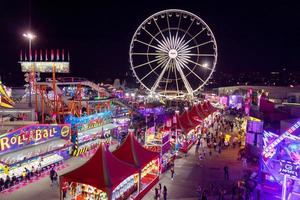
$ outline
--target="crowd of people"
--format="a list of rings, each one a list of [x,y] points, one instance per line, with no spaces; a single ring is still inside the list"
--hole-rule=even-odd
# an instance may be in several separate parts
[[[31,169],[24,167],[24,169],[21,175],[22,176],[18,176],[14,174],[14,173],[10,175],[9,170],[4,170],[6,175],[5,181],[4,178],[0,178],[0,191],[2,191],[22,182],[26,182],[30,181],[32,177],[37,176],[39,176],[41,172],[41,167],[39,164],[37,168],[36,169],[33,165]]]

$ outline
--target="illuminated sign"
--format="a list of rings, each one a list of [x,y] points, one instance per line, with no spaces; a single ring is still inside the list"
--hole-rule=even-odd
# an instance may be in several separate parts
[[[53,138],[62,138],[68,140],[70,137],[70,126],[67,124],[54,125],[42,124],[38,124],[34,125],[29,125],[21,128],[0,136],[0,153],[2,153],[11,150],[20,148],[29,145],[42,142]]]
[[[300,120],[298,121],[291,127],[281,135],[278,137],[271,143],[266,147],[264,149],[262,154],[263,154],[265,158],[267,158],[272,157],[275,153],[277,151],[274,151],[275,147],[283,140],[288,137],[290,137],[292,133],[300,127]]]
[[[284,160],[280,160],[280,166],[281,164],[280,173],[286,175],[287,175],[291,177],[297,177],[298,175],[298,173],[299,165],[295,163],[292,161]]]
[[[106,112],[97,113],[90,115],[83,116],[81,117],[77,117],[70,115],[66,116],[65,119],[65,123],[71,124],[73,126],[81,124],[86,124],[90,123],[90,121],[96,120],[100,118],[104,120],[111,120],[112,115],[112,111],[104,111]]]
[[[78,125],[77,128],[77,130],[78,132],[82,132],[95,128],[99,127],[105,124],[103,123],[105,122],[104,120],[99,118],[100,119],[92,120],[87,124]]]
[[[59,62],[51,61],[47,62],[39,61],[34,61],[30,62],[26,61],[22,61],[21,63],[20,61],[22,73],[23,72],[31,72],[34,66],[34,68],[35,72],[46,73],[52,73],[53,71],[53,66],[55,66],[55,72],[58,73],[70,73],[69,62]]]

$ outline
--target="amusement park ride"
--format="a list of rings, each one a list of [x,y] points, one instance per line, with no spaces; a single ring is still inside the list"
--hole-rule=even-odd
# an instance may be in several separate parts
[[[28,73],[27,75],[28,81],[32,89],[29,93],[35,94],[34,102],[35,106],[35,110],[41,113],[41,122],[45,123],[45,114],[50,114],[54,122],[62,122],[64,117],[69,114],[73,114],[75,116],[81,116],[83,107],[88,115],[91,111],[90,104],[91,103],[89,99],[84,99],[84,91],[88,88],[97,92],[98,99],[108,98],[108,94],[105,89],[94,83],[81,78],[68,77],[66,78],[56,78],[56,73],[70,73],[69,60],[69,54],[66,61],[64,51],[56,50],[56,58],[54,54],[54,50],[51,50],[51,55],[48,60],[48,51],[39,50],[41,51],[38,59],[37,50],[35,50],[34,60],[30,54],[28,61],[26,54],[20,53],[20,61],[22,72]],[[46,79],[46,82],[38,82],[36,79],[36,73],[52,73],[52,78]],[[109,107],[109,103],[98,101],[94,101],[94,104],[98,102],[93,109],[94,111]],[[71,87],[72,89],[72,95],[67,95],[67,90]]]

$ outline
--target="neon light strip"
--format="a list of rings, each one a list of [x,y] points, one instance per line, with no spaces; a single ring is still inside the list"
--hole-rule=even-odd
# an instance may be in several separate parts
[[[263,154],[266,158],[271,157],[275,154],[274,148],[284,139],[286,138],[296,130],[299,128],[300,124],[300,120],[298,121],[290,128],[286,131],[280,136],[276,139],[264,149]]]

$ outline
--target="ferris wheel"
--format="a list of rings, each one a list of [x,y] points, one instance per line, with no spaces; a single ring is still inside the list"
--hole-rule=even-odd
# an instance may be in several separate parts
[[[146,19],[136,30],[132,38],[129,51],[131,70],[139,83],[152,94],[173,98],[189,96],[193,96],[197,92],[205,85],[212,75],[214,71],[217,60],[217,46],[215,38],[211,30],[208,26],[201,18],[194,14],[187,11],[175,9],[170,9],[155,13]]]

